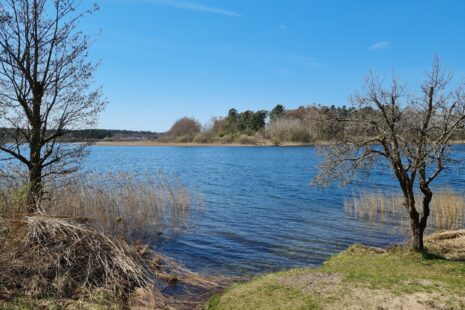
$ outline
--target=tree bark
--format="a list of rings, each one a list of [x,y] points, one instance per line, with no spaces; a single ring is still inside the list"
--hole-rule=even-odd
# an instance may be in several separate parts
[[[424,251],[423,235],[424,227],[422,230],[420,223],[420,217],[418,212],[415,207],[415,200],[412,192],[410,197],[406,197],[406,201],[405,202],[408,210],[409,216],[409,222],[411,230],[412,236],[412,246],[414,250],[419,251]]]
[[[39,88],[34,94],[31,125],[31,136],[29,145],[30,151],[29,174],[29,185],[28,196],[29,212],[33,213],[37,212],[43,192],[42,175],[42,142],[41,127],[42,123],[41,118],[41,109],[43,90]]]
[[[410,223],[412,235],[412,245],[414,250],[419,251],[423,251],[424,249],[423,236],[423,230],[420,228],[419,221],[418,221],[414,219],[410,218]]]
[[[39,207],[40,201],[42,197],[43,192],[42,179],[42,170],[40,166],[30,167],[29,174],[29,183],[28,196],[27,198],[29,207],[28,209],[29,213],[36,213]]]
[[[423,239],[424,231],[427,225],[427,221],[430,213],[430,205],[432,198],[433,194],[429,187],[427,183],[421,180],[420,185],[420,189],[424,195],[422,203],[423,211],[422,217],[421,218],[419,222],[419,230],[421,238],[421,246],[422,244],[421,250],[423,251],[424,250],[423,243]]]

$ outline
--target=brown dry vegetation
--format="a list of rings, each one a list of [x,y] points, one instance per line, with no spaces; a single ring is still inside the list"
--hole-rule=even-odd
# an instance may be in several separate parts
[[[177,181],[163,177],[153,178],[139,178],[125,174],[75,179],[60,185],[49,186],[45,198],[40,207],[41,215],[29,215],[25,214],[27,189],[19,183],[1,188],[0,197],[0,299],[11,300],[5,304],[0,303],[0,308],[14,305],[19,297],[19,308],[28,308],[40,304],[50,297],[61,306],[75,300],[95,302],[99,305],[123,304],[147,308],[183,308],[192,309],[205,299],[206,295],[223,286],[226,280],[218,278],[207,278],[190,271],[175,261],[151,250],[142,240],[151,236],[149,232],[168,237],[187,226],[191,209],[201,203]],[[181,294],[175,297],[165,294],[166,287],[176,286]],[[21,304],[25,296],[31,296],[27,306]]]
[[[74,221],[44,216],[31,216],[18,219],[3,219],[2,250],[0,256],[0,266],[1,270],[0,281],[3,293],[8,295],[14,293],[36,296],[74,297],[84,292],[92,294],[93,289],[104,290],[116,297],[123,297],[137,287],[148,287],[154,283],[154,279],[147,266],[137,254],[125,243],[110,238],[89,226]]]
[[[190,211],[194,207],[200,207],[202,203],[200,196],[187,190],[177,178],[169,178],[160,173],[153,176],[122,173],[103,176],[82,177],[76,182],[69,183],[62,188],[55,186],[50,193],[50,198],[43,205],[48,215],[74,217],[89,219],[90,223],[106,234],[132,242],[145,239],[149,237],[153,239],[157,235],[166,235],[170,236],[187,227],[189,222]]]
[[[401,196],[387,193],[380,191],[361,191],[358,193],[354,193],[352,197],[345,199],[344,204],[345,212],[358,218],[367,219],[374,222],[386,222],[401,219],[401,225],[407,227],[408,219],[405,215],[405,208],[403,204],[403,199]],[[456,192],[450,189],[444,188],[439,190],[433,196],[431,204],[431,209],[430,228],[437,230],[450,230],[463,228],[465,224],[465,196],[461,193]],[[415,202],[420,205],[421,201]]]

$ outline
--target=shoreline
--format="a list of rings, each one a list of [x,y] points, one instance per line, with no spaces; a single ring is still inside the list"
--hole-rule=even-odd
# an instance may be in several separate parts
[[[270,143],[250,144],[230,143],[226,144],[216,143],[196,143],[192,142],[184,143],[168,142],[146,141],[100,141],[93,144],[93,145],[98,146],[140,146],[163,147],[308,147],[312,146],[327,145],[331,143],[284,143],[277,145]]]
[[[311,143],[305,143],[285,142],[278,145],[273,144],[269,141],[261,143],[253,144],[227,143],[202,143],[188,142],[184,143],[170,142],[160,142],[152,140],[145,140],[143,141],[98,141],[92,144],[95,146],[133,146],[138,147],[142,146],[153,147],[308,147],[323,146],[334,145],[334,142],[328,141],[322,141]],[[465,140],[457,140],[455,141],[450,141],[449,144],[452,145],[461,145],[465,144]]]
[[[219,293],[213,294],[204,305],[204,309],[211,310],[236,309],[255,309],[259,310],[280,309],[429,309],[465,309],[464,281],[460,281],[463,277],[465,229],[431,233],[425,236],[425,243],[430,251],[426,253],[413,252],[407,244],[396,245],[385,248],[379,248],[356,244],[351,245],[345,250],[331,256],[321,265],[313,267],[302,267],[257,275],[248,281],[235,283]]]

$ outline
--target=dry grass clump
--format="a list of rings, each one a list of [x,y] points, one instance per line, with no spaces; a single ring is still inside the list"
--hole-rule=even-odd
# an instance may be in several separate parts
[[[103,291],[118,298],[124,298],[137,287],[150,288],[155,284],[153,275],[140,256],[133,251],[127,244],[110,238],[90,226],[68,220],[43,216],[31,216],[18,220],[3,220],[3,227],[7,227],[7,231],[3,232],[0,259],[0,288],[3,292],[41,297],[49,296],[70,298]]]
[[[126,242],[111,238],[92,227],[82,223],[80,219],[60,218],[40,215],[14,219],[0,218],[0,299],[8,299],[17,296],[31,296],[35,298],[74,299],[90,300],[99,304],[116,302],[146,309],[193,309],[202,303],[210,294],[226,287],[230,279],[215,277],[204,277],[187,269],[172,259],[149,250],[147,245],[129,246]]]
[[[454,260],[465,260],[465,229],[460,230],[448,231],[445,232],[437,233],[425,237],[425,243],[429,251],[439,255],[447,259]]]
[[[408,219],[403,204],[403,198],[397,195],[389,194],[379,191],[361,191],[350,198],[346,198],[344,202],[344,208],[347,214],[353,215],[357,218],[363,218],[373,222],[379,222],[398,221],[400,218],[402,226],[407,226]],[[465,197],[461,194],[455,192],[449,189],[440,189],[434,193],[431,205],[431,215],[429,220],[430,226],[435,230],[447,230],[463,228],[465,224]],[[421,198],[416,202],[418,210],[421,210]]]

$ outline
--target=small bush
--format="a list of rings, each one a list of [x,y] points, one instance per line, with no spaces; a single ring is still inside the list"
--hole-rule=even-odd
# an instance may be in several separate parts
[[[281,144],[281,140],[277,137],[272,137],[271,140],[272,144],[276,146],[279,146]]]
[[[196,143],[208,143],[210,136],[204,133],[199,133],[194,137],[193,142]]]
[[[257,142],[257,138],[253,136],[245,135],[244,134],[239,136],[238,141],[241,144],[248,144],[255,145]]]
[[[225,136],[219,138],[219,143],[226,144],[232,143],[234,140],[234,136],[231,134],[228,134],[224,135]]]
[[[277,142],[277,144],[284,142],[296,142],[307,143],[311,141],[311,136],[308,130],[303,121],[295,118],[283,117],[275,120],[267,127],[267,134],[271,139],[273,141]]]
[[[306,129],[304,128],[300,128],[296,129],[290,133],[290,138],[291,142],[298,142],[307,143],[311,141],[311,139],[310,135]]]
[[[188,143],[193,141],[193,136],[191,135],[185,135],[177,137],[175,139],[176,144],[177,143]]]

